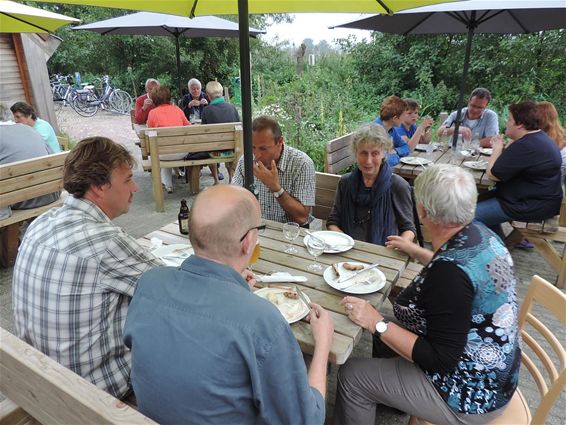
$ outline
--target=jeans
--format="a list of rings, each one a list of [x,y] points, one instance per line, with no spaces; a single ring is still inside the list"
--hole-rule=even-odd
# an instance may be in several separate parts
[[[497,198],[493,197],[492,198],[478,202],[476,209],[475,220],[481,222],[497,234],[503,241],[504,237],[503,231],[501,227],[501,223],[512,220],[512,218],[506,214],[502,208],[500,203]]]

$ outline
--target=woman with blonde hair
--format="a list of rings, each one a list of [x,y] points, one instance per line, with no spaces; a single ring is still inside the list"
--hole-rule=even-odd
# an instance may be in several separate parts
[[[563,185],[566,181],[566,131],[562,126],[560,122],[558,113],[555,107],[551,102],[545,101],[537,102],[537,109],[539,116],[539,121],[540,129],[544,131],[556,144],[560,150],[562,158],[561,174]]]

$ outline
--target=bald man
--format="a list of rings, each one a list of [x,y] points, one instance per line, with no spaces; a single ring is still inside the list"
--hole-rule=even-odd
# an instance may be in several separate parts
[[[261,226],[260,207],[254,196],[245,189],[229,185],[213,186],[197,196],[189,220],[190,240],[196,253],[184,261],[180,268],[168,267],[156,268],[142,275],[130,306],[124,332],[126,345],[132,349],[132,382],[140,411],[160,423],[233,424],[323,424],[325,416],[326,368],[333,330],[332,320],[327,311],[312,302],[309,319],[316,344],[308,376],[300,349],[288,323],[271,303],[253,294],[251,288],[256,281],[246,268],[258,239],[258,231]]]

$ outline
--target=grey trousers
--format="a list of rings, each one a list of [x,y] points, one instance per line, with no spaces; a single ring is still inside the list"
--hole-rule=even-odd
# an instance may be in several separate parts
[[[333,425],[374,425],[376,404],[383,404],[400,410],[436,424],[458,424],[475,425],[488,423],[504,412],[504,408],[483,415],[469,415],[456,413],[449,407],[429,381],[422,370],[416,365],[398,356],[393,358],[369,358],[350,359],[340,369],[338,374],[336,404],[334,412]]]

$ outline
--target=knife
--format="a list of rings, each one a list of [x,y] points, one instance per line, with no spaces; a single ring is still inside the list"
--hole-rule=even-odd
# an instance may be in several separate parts
[[[376,263],[371,265],[348,276],[347,277],[341,278],[337,281],[335,282],[339,284],[349,280],[359,275],[360,274],[365,272],[378,266],[380,264]]]
[[[301,300],[306,306],[309,310],[309,312],[311,308],[310,304],[307,299],[303,292],[297,287],[299,286],[295,286],[294,288],[296,292],[299,296]]]

